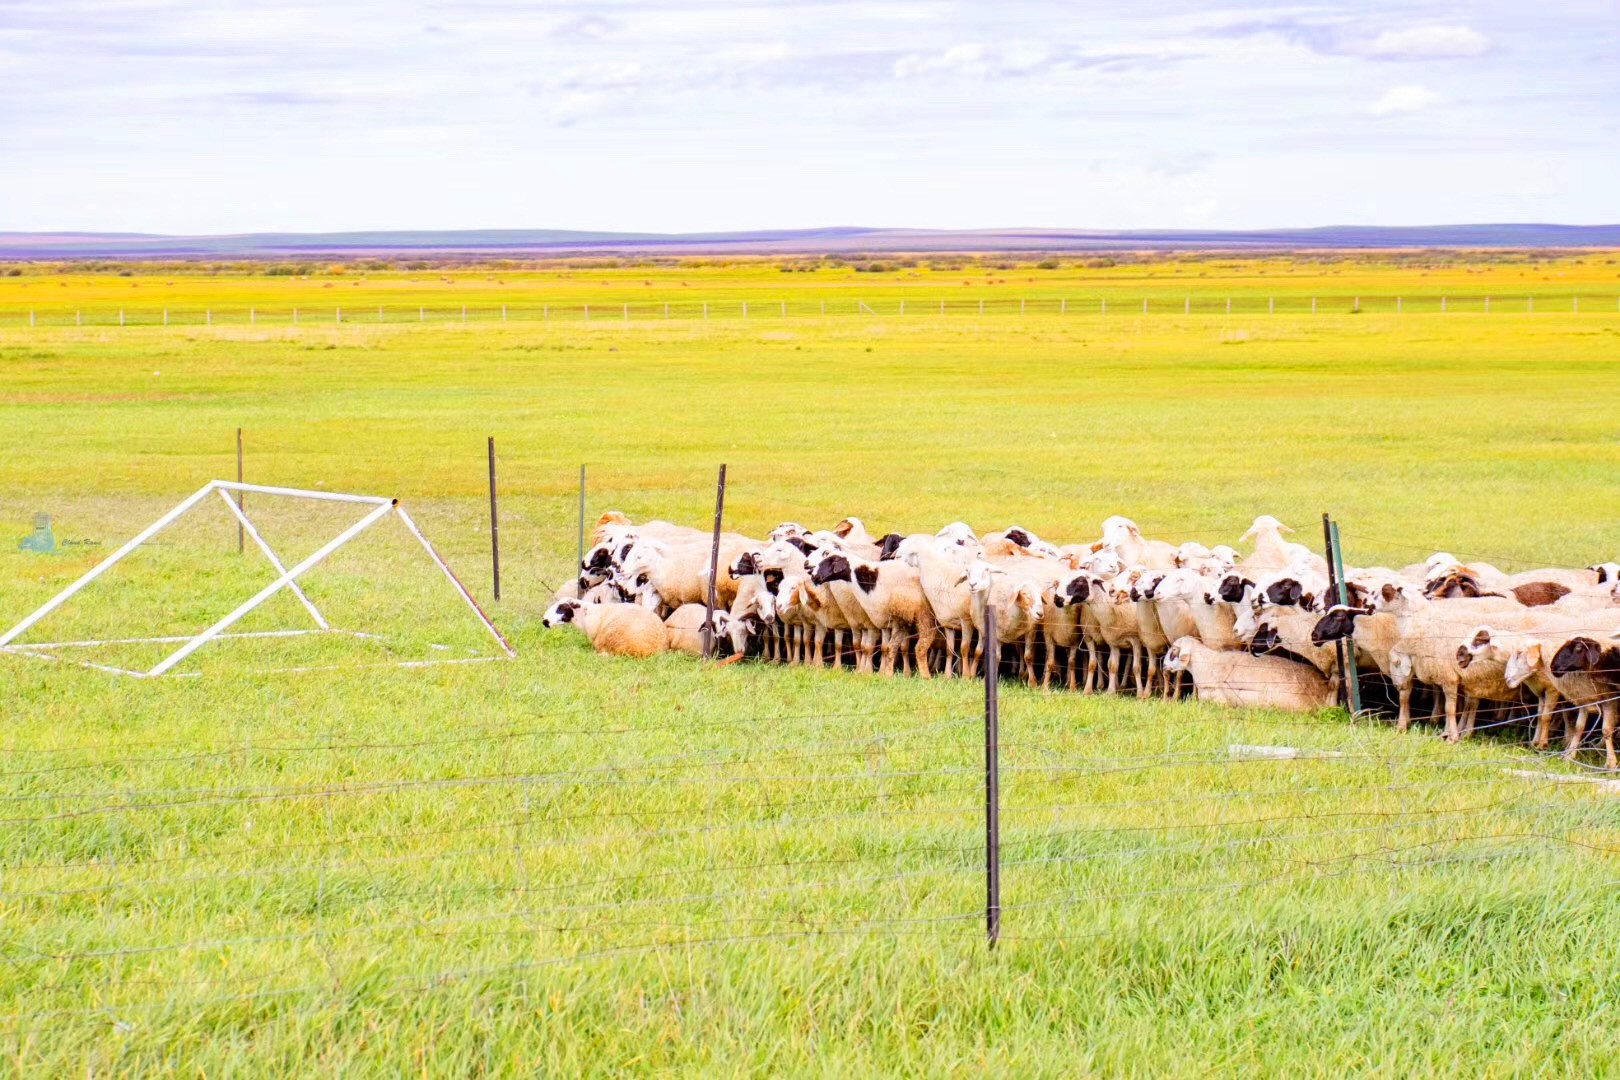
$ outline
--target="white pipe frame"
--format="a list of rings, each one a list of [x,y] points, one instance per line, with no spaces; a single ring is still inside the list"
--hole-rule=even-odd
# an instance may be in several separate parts
[[[244,617],[304,573],[394,509],[394,502],[384,502],[332,540],[224,617],[171,654],[145,674],[149,677],[160,676],[212,639]]]
[[[264,540],[237,504],[223,489],[216,489],[222,500],[244,529],[270,561],[277,572],[283,575],[287,573],[287,569],[277,555]],[[289,587],[312,617],[321,630],[331,630],[330,625],[309,599],[296,582],[289,582]]]
[[[73,583],[0,637],[0,649],[6,646],[89,584],[201,500],[221,482],[213,481],[203,487],[129,541],[107,558],[93,567]]]
[[[515,658],[515,651],[396,499],[214,480],[191,495],[0,637],[0,650],[39,659],[60,660],[43,649],[141,642],[184,642],[180,647],[146,673],[79,660],[68,661],[107,672],[144,677],[162,676],[203,645],[216,638],[282,637],[325,632],[343,633],[369,638],[377,636],[357,631],[334,630],[297,584],[297,579],[393,510],[509,658]],[[11,643],[212,492],[217,491],[228,508],[278,571],[278,579],[198,635],[45,643]],[[289,570],[226,492],[242,492],[371,505],[372,509],[366,516]],[[290,587],[321,629],[228,633],[229,628],[283,589]],[[468,663],[495,657],[455,660],[402,662],[390,666],[418,667],[444,663]],[[282,669],[289,671],[324,670],[311,667]]]
[[[479,620],[486,628],[509,658],[516,658],[516,653],[488,616],[479,606],[445,561],[433,547],[403,508],[396,505],[395,509],[399,518],[422,545],[432,559],[439,567]]]

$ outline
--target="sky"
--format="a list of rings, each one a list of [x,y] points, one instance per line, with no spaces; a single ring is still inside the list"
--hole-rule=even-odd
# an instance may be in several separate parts
[[[1525,221],[1620,223],[1620,0],[1438,2],[1393,0],[1307,4],[1003,0],[608,0],[602,3],[402,0],[0,0],[0,231],[113,231],[187,234],[387,228],[550,228],[671,232],[848,225],[907,227],[1239,228]]]

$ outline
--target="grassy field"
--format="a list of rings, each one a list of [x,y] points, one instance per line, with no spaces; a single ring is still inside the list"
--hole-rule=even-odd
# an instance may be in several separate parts
[[[1615,558],[1620,274],[1608,253],[1563,260],[1186,260],[1098,267],[779,271],[774,265],[597,268],[311,277],[42,274],[0,278],[0,624],[20,617],[204,481],[234,474],[234,429],[245,428],[249,480],[398,496],[488,604],[485,436],[501,447],[503,601],[489,606],[520,652],[518,661],[413,669],[358,665],[489,647],[398,529],[382,527],[309,577],[308,593],[345,627],[390,631],[389,641],[224,642],[185,667],[198,677],[148,681],[0,655],[5,974],[0,980],[0,1062],[17,1074],[144,1072],[846,1073],[1601,1073],[1613,1062],[1612,909],[1620,820],[1611,795],[1505,772],[1555,768],[1506,732],[1459,747],[1363,722],[1004,689],[1004,941],[983,947],[981,691],[973,685],[734,665],[600,660],[575,633],[541,631],[537,617],[574,557],[577,469],[589,465],[591,507],[700,523],[712,512],[714,467],[729,464],[728,523],[744,532],[860,514],[876,529],[1020,523],[1054,539],[1089,538],[1109,513],[1132,515],[1149,535],[1233,543],[1255,513],[1274,513],[1315,543],[1317,514],[1335,512],[1353,563],[1407,563],[1440,547],[1515,567]],[[85,637],[193,632],[268,577],[218,505],[196,515],[38,630]],[[63,326],[62,311],[278,309],[343,290],[360,306],[558,305],[627,298],[634,287],[649,303],[869,297],[879,316],[775,319]],[[1408,307],[1307,313],[1310,295],[1508,295],[1584,297],[1537,313]],[[1197,295],[1203,312],[1015,314],[1008,301],[1038,295]],[[355,518],[256,499],[248,508],[290,560]],[[994,315],[897,313],[899,295],[938,297],[990,297]],[[61,538],[98,542],[43,556],[12,550],[43,511]],[[1249,759],[1233,744],[1287,745],[1342,755]],[[1255,301],[1228,318],[1215,298],[1277,294],[1278,315]],[[342,665],[297,675],[259,671],[283,662]],[[250,627],[297,624],[291,600]]]

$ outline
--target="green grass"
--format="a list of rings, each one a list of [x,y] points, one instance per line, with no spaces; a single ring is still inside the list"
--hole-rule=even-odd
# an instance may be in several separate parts
[[[1320,510],[1340,518],[1352,562],[1406,563],[1437,548],[1493,556],[1501,565],[1584,564],[1620,552],[1620,527],[1605,510],[1620,457],[1612,426],[1620,316],[1540,315],[1017,316],[651,323],[1,330],[0,623],[22,615],[206,479],[234,474],[234,428],[246,428],[250,480],[397,495],[487,601],[484,436],[501,446],[504,595],[495,615],[520,652],[514,663],[266,674],[261,666],[419,657],[430,642],[489,649],[401,533],[379,530],[309,577],[309,594],[343,626],[391,630],[390,641],[229,642],[195,656],[196,678],[145,681],[0,655],[0,836],[4,836],[0,1060],[15,1073],[745,1073],[1602,1074],[1613,1060],[1611,905],[1620,817],[1601,791],[1509,776],[1529,755],[1509,736],[1454,746],[1329,714],[1306,717],[1003,689],[1004,940],[984,947],[979,688],[794,669],[602,660],[572,631],[541,631],[538,613],[573,559],[576,467],[590,464],[591,507],[704,522],[717,463],[729,464],[728,523],[757,532],[788,516],[820,525],[854,512],[879,529],[1021,523],[1055,539],[1089,538],[1108,513],[1130,513],[1150,535],[1232,543],[1256,512],[1276,513],[1312,543]],[[58,615],[64,634],[182,632],[268,579],[220,508],[188,522]],[[313,550],[341,519],[250,498],[250,510],[289,559]],[[1418,291],[1420,271],[1349,263],[1308,269],[1386,295]],[[13,552],[36,511],[51,512],[58,535],[103,542],[56,557]],[[686,294],[720,296],[777,282],[759,269],[706,270]],[[226,286],[256,300],[268,283],[185,280],[173,288],[207,304]],[[1344,756],[1247,761],[1231,744],[1291,745]],[[652,295],[676,291],[691,269],[603,273],[653,276]],[[1613,292],[1613,270],[1593,256],[1579,285]],[[1306,271],[1279,260],[1242,269],[1292,279]],[[1448,271],[1531,278],[1528,264]],[[290,602],[253,625],[296,624]],[[76,283],[88,293],[130,286],[112,277]],[[527,300],[563,295],[533,280]]]

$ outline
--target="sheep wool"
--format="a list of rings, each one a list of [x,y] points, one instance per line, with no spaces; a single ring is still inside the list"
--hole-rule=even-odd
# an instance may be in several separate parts
[[[636,604],[622,603],[604,603],[590,604],[566,600],[553,605],[546,613],[542,621],[547,628],[571,622],[583,631],[598,653],[643,658],[668,650],[668,633],[662,620],[651,610]]]

